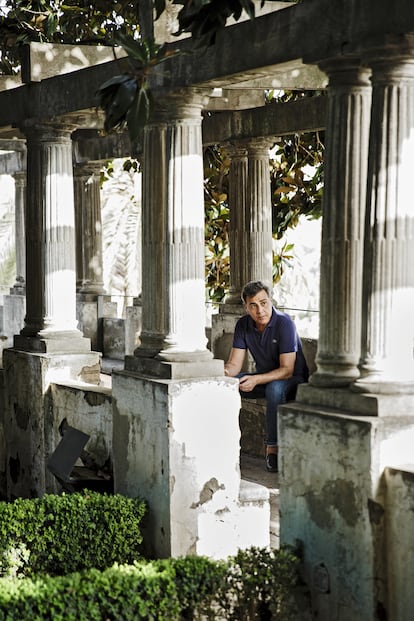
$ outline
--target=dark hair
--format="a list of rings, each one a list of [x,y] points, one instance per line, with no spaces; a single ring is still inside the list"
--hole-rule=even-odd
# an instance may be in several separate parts
[[[264,290],[270,299],[271,296],[269,287],[261,281],[249,281],[243,288],[241,295],[243,301],[245,304],[248,297],[253,297],[263,290]]]

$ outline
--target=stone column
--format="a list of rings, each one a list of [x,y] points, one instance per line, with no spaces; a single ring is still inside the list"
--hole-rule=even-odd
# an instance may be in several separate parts
[[[26,272],[26,310],[25,325],[19,336],[15,336],[15,348],[30,351],[52,352],[56,351],[77,352],[90,350],[90,343],[76,327],[75,254],[74,199],[72,164],[72,150],[71,133],[75,127],[61,123],[28,124],[22,128],[27,138],[27,181]]]
[[[92,350],[103,351],[103,327],[99,321],[99,297],[105,294],[103,283],[102,223],[101,215],[99,162],[79,163],[74,166],[74,195],[76,239],[76,307],[76,313],[80,328],[85,336],[90,339]]]
[[[326,130],[326,158],[323,209],[320,288],[320,321],[318,351],[316,359],[317,369],[310,379],[312,386],[339,387],[348,385],[359,376],[358,365],[360,351],[362,275],[364,215],[365,206],[371,88],[369,80],[369,71],[348,60],[327,64],[322,67],[329,74],[328,99],[328,112]]]
[[[243,239],[242,243],[245,249],[244,261],[245,281],[252,280],[261,280],[272,286],[272,266],[273,262],[272,247],[272,219],[269,150],[271,143],[268,139],[257,138],[248,142],[248,169],[245,224],[245,229],[241,233]]]
[[[103,282],[102,230],[99,165],[90,163],[76,165],[74,169],[74,193],[76,236],[76,262],[77,288],[80,293],[93,294],[97,295],[105,293]]]
[[[235,322],[244,312],[240,295],[244,285],[251,280],[262,280],[272,288],[272,267],[273,263],[272,242],[272,216],[269,153],[270,140],[258,138],[225,145],[232,159],[229,176],[230,235],[229,239],[230,251],[230,291],[220,309],[219,314],[213,315],[211,341],[214,355],[224,360],[228,358],[232,344]]]
[[[25,289],[25,228],[26,176],[26,172],[22,171],[13,174],[15,185],[15,236],[16,258],[16,281],[13,287],[10,291],[11,294],[25,295]]]
[[[184,373],[190,376],[209,376],[217,373],[218,368],[206,346],[205,321],[203,163],[202,154],[201,115],[203,103],[202,95],[186,93],[180,96],[168,98],[164,105],[158,107],[153,120],[145,129],[144,142],[142,237],[142,320],[141,343],[132,356],[126,358],[126,368],[157,375]]]
[[[224,377],[223,360],[214,360],[206,347],[205,322],[203,163],[201,133],[201,114],[203,99],[196,93],[188,91],[165,100],[150,124],[145,128],[143,174],[142,322],[141,343],[132,356],[125,356],[125,371],[112,372],[112,391],[114,407],[113,430],[114,491],[134,497],[138,488],[148,503],[150,513],[145,534],[149,556],[162,557],[192,554],[227,555],[245,544],[238,539],[244,530],[240,525],[242,503],[239,497],[240,482],[238,413],[240,404],[237,379]],[[245,525],[258,517],[245,514]],[[214,459],[210,458],[214,435]]]
[[[244,245],[244,233],[246,229],[246,210],[248,171],[248,155],[246,144],[240,142],[232,144],[226,144],[225,147],[231,159],[228,183],[229,183],[228,200],[230,214],[229,227],[230,284],[229,292],[225,299],[225,304],[220,306],[220,313],[228,310],[228,305],[235,305],[240,307],[242,303],[240,296],[247,277],[246,264],[246,249]],[[242,308],[238,308],[238,312],[242,312]]]
[[[365,225],[365,249],[363,291],[363,319],[361,365],[361,377],[354,385],[354,389],[361,392],[395,394],[414,394],[414,362],[413,358],[414,336],[414,205],[412,195],[414,144],[414,70],[413,43],[407,38],[400,42],[369,53],[366,60],[372,67],[372,81],[373,87],[368,182],[367,211]]]

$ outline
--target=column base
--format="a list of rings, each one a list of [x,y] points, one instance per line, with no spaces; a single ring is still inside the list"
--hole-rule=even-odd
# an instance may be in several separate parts
[[[414,381],[410,380],[402,381],[397,379],[393,380],[390,380],[380,376],[374,377],[361,378],[351,385],[351,390],[356,393],[372,393],[386,395],[391,395],[396,398],[400,395],[414,395]]]
[[[83,353],[91,351],[91,344],[90,339],[78,335],[81,333],[69,334],[64,334],[51,338],[42,338],[38,336],[33,336],[15,335],[13,347],[17,350],[35,353],[57,353],[61,354],[70,353]]]
[[[125,356],[125,370],[133,372],[143,376],[147,376],[160,379],[179,379],[200,378],[217,377],[224,376],[224,361],[210,358],[206,360],[182,361],[164,361],[154,358],[149,358],[133,356]]]
[[[414,415],[414,395],[410,394],[384,394],[362,393],[354,392],[353,387],[344,388],[336,387],[324,388],[307,384],[300,384],[298,387],[296,401],[304,405],[325,407],[343,411],[347,413],[351,413],[355,416],[373,416],[378,417],[397,416],[410,416]]]

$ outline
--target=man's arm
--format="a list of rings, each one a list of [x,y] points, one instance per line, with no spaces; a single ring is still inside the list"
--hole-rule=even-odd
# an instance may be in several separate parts
[[[249,375],[243,376],[240,380],[240,388],[244,391],[248,392],[254,389],[256,385],[269,383],[270,381],[288,379],[293,375],[296,358],[296,352],[290,352],[288,353],[280,354],[279,360],[280,364],[279,368],[273,370],[262,374]]]
[[[241,371],[244,361],[246,353],[245,349],[232,348],[228,360],[224,366],[224,372],[225,376],[234,377]]]

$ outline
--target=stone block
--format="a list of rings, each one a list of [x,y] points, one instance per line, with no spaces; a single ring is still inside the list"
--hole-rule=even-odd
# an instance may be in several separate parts
[[[142,307],[134,305],[126,307],[125,330],[125,355],[133,355],[135,348],[139,346],[140,342],[139,336],[141,331],[142,323]]]
[[[117,318],[104,317],[102,320],[103,328],[103,354],[106,358],[110,358],[119,360],[123,360],[125,356],[125,319]]]
[[[113,427],[114,491],[129,496],[141,495],[148,503],[149,511],[144,539],[151,548],[145,552],[156,557],[179,556],[189,554],[203,554],[223,558],[236,552],[241,543],[253,545],[268,541],[269,519],[268,498],[249,497],[240,498],[239,433],[238,414],[240,403],[237,382],[229,377],[192,380],[151,380],[126,372],[113,371],[112,378],[114,413]],[[265,513],[259,530],[250,526],[258,517],[260,502]],[[247,525],[251,534],[247,540]]]

